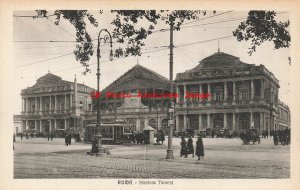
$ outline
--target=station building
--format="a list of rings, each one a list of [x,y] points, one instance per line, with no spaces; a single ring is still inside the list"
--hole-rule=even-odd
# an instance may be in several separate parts
[[[179,97],[177,98],[176,111],[177,130],[181,131],[182,129],[191,128],[196,130],[200,130],[204,128],[226,128],[232,130],[239,131],[253,127],[260,131],[265,130],[276,129],[279,125],[278,115],[279,113],[279,103],[278,98],[279,82],[271,72],[262,65],[257,66],[253,64],[248,64],[243,62],[237,57],[222,52],[218,52],[200,61],[197,66],[182,73],[177,74],[175,81]],[[186,93],[206,93],[210,95],[207,99],[192,97],[186,97]]]
[[[173,84],[177,95],[175,107],[175,131],[183,131],[189,129],[197,131],[207,128],[225,128],[238,131],[254,127],[259,131],[268,130],[276,130],[290,127],[290,112],[288,106],[278,100],[279,80],[264,66],[244,63],[237,57],[222,52],[218,52],[200,61],[194,68],[177,74]],[[18,117],[22,127],[17,131],[34,130],[43,133],[53,132],[57,133],[72,129],[80,130],[86,125],[96,121],[96,111],[97,105],[96,100],[91,95],[95,90],[83,84],[77,83],[76,78],[71,82],[63,80],[58,76],[49,73],[38,79],[35,85],[26,89],[22,90],[22,112]],[[138,94],[169,94],[171,85],[168,79],[149,69],[137,64],[122,75],[104,89],[102,90],[100,98],[100,110],[101,120],[110,120],[119,119],[131,124],[133,131],[140,131],[147,126],[168,131],[167,109],[170,97],[166,96],[156,97],[139,97]],[[204,99],[201,94],[210,95]]]
[[[87,111],[92,110],[92,101],[89,93],[94,90],[93,89],[83,84],[78,84],[75,76],[74,82],[65,81],[60,77],[50,73],[48,73],[38,79],[35,85],[22,90],[21,94],[22,102],[22,111],[20,116],[18,116],[21,121],[21,128],[18,132],[30,131],[34,131],[37,133],[47,133],[54,132],[58,134],[71,129],[82,128],[84,116]]]

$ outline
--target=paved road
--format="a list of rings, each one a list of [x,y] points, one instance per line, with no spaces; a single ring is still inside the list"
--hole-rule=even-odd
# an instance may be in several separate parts
[[[205,154],[204,160],[196,161],[196,157],[180,158],[179,154],[180,150],[179,144],[181,139],[173,139],[173,145],[175,160],[165,160],[167,145],[111,145],[105,146],[111,153],[111,155],[100,157],[86,155],[86,151],[90,151],[91,145],[75,143],[67,147],[63,144],[63,139],[56,139],[52,142],[48,142],[47,139],[34,139],[24,140],[17,139],[17,143],[15,143],[14,166],[14,177],[17,178],[199,178],[203,179],[210,178],[289,178],[290,174],[290,153],[289,146],[274,146],[271,139],[262,139],[262,144],[242,146],[240,139],[216,139],[204,138]]]

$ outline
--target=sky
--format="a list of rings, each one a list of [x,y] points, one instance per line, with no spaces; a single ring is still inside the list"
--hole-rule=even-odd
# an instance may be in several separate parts
[[[83,76],[84,67],[77,61],[72,53],[75,48],[76,43],[72,42],[48,42],[51,41],[75,41],[75,30],[71,24],[62,19],[59,26],[54,24],[54,17],[45,18],[13,17],[13,46],[14,90],[14,114],[20,114],[21,110],[21,90],[34,85],[37,79],[49,72],[59,76],[64,80],[73,81],[76,74],[77,81],[96,89],[96,84],[97,80],[96,75],[96,52],[90,60],[91,72]],[[220,51],[240,58],[240,60],[246,63],[258,65],[263,64],[268,70],[272,72],[279,81],[280,88],[279,95],[280,100],[289,105],[291,104],[290,95],[291,91],[290,86],[290,77],[291,67],[288,60],[290,53],[290,49],[286,48],[275,50],[272,42],[267,42],[258,47],[256,52],[250,56],[247,52],[250,46],[250,42],[239,42],[233,37],[223,39],[217,40],[210,40],[227,36],[232,36],[232,32],[238,27],[239,23],[246,19],[248,12],[242,11],[217,11],[215,15],[211,12],[204,16],[200,16],[200,20],[187,24],[179,31],[174,31],[174,79],[176,74],[193,68],[198,65],[201,60],[217,52],[219,47]],[[136,57],[132,56],[125,58],[116,58],[112,61],[109,61],[109,46],[101,46],[100,73],[101,71],[100,89],[104,88],[138,63],[168,78],[169,78],[169,31],[152,33],[145,41],[145,45],[142,56]],[[115,16],[108,11],[104,11],[103,15],[95,11],[90,11],[98,21],[99,27],[93,27],[88,24],[88,31],[93,39],[97,39],[98,34],[100,30],[105,28],[112,33],[111,22]],[[35,11],[14,11],[14,16],[31,16],[35,15]],[[285,12],[277,15],[275,20],[284,21],[289,20],[289,13]],[[157,30],[168,28],[164,23],[159,23],[155,26]],[[120,48],[121,44],[113,43],[113,49]],[[94,48],[98,44],[94,40]],[[182,46],[181,45],[193,43],[194,44]],[[38,41],[48,41],[46,42],[36,42]]]

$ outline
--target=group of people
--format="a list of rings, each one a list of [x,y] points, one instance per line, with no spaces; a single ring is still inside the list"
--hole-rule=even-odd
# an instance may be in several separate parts
[[[48,142],[50,138],[52,142],[53,141],[54,135],[52,133],[48,133],[47,136]]]
[[[277,146],[279,142],[284,146],[285,145],[289,145],[290,143],[290,129],[286,128],[285,130],[281,130],[275,131],[272,132],[274,145]]]
[[[34,135],[33,133],[24,133],[26,134],[21,133],[19,134],[21,138],[22,141],[23,139],[24,135],[26,139],[30,139],[29,138],[30,135],[31,139],[35,136]]]
[[[198,158],[199,161],[201,156],[203,157],[204,155],[204,150],[203,141],[201,136],[199,136],[197,141],[196,144],[196,149],[194,152],[194,147],[192,138],[190,137],[189,137],[187,142],[184,137],[181,137],[181,148],[180,153],[181,157],[184,156],[187,158],[188,154],[192,154],[194,158],[195,153]]]

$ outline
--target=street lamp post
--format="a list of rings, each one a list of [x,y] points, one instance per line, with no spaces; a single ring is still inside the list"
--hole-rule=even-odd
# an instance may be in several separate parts
[[[101,141],[102,128],[100,124],[101,117],[100,114],[100,79],[100,56],[101,58],[100,51],[100,47],[101,39],[105,40],[104,41],[104,43],[108,42],[109,39],[110,45],[110,49],[111,47],[110,54],[110,61],[114,60],[113,59],[112,46],[112,39],[111,35],[108,31],[107,29],[101,29],[98,35],[97,56],[97,91],[98,94],[97,99],[97,123],[96,128],[99,130],[100,127],[100,139]],[[103,31],[107,33],[104,37],[105,38],[100,38],[100,36]],[[101,142],[100,145],[102,144]],[[99,144],[99,141],[98,142]]]

